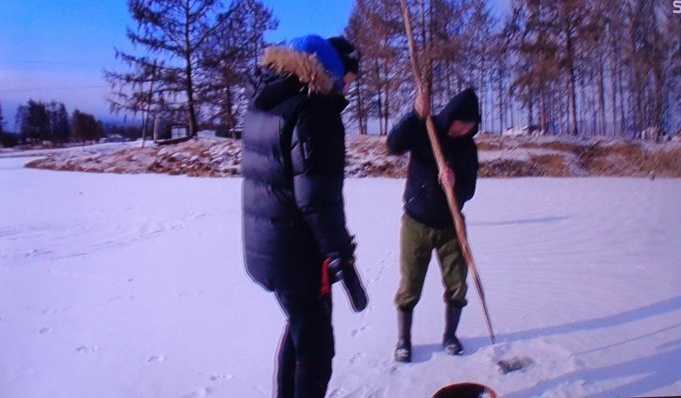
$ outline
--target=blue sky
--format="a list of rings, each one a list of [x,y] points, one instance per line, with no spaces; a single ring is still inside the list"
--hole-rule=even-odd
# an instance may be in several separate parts
[[[126,26],[134,26],[125,0],[102,1],[92,0],[0,0],[0,97],[6,129],[13,130],[16,108],[30,99],[48,102],[54,100],[65,104],[69,112],[78,109],[105,120],[111,119],[106,101],[108,89],[102,77],[104,69],[123,69],[121,63],[115,59],[114,47],[129,51],[133,50],[125,35]],[[325,37],[341,34],[346,24],[353,4],[353,0],[262,0],[272,10],[279,21],[279,30],[267,34],[267,39],[273,41],[286,40],[312,32]],[[492,4],[506,6],[509,0],[492,0]]]

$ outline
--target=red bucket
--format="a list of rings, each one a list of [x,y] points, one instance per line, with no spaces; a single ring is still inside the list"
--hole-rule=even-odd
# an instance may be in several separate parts
[[[433,398],[496,398],[497,396],[494,390],[486,386],[475,383],[457,383],[442,388],[433,395]]]

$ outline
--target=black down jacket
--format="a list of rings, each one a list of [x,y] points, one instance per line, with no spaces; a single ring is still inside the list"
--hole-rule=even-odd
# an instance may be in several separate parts
[[[387,141],[389,151],[394,154],[410,153],[404,197],[404,212],[418,222],[433,228],[446,228],[453,225],[453,221],[444,192],[439,183],[437,165],[432,150],[424,121],[419,118],[414,110],[408,114],[390,131]],[[477,97],[472,90],[468,89],[453,98],[438,115],[433,117],[442,150],[446,161],[455,173],[455,195],[460,208],[474,196],[479,165],[477,150],[473,137],[478,130],[466,137],[453,139],[446,134],[449,126],[455,119],[479,122],[478,102]]]
[[[348,104],[341,95],[301,83],[303,79],[295,67],[275,74],[280,57],[266,52],[264,62],[273,67],[266,75],[245,116],[243,135],[243,154],[241,168],[244,179],[242,192],[244,253],[247,271],[252,278],[267,290],[308,289],[320,290],[322,262],[327,257],[344,253],[351,249],[352,239],[347,230],[342,192],[343,188],[345,157],[344,127],[341,118],[341,112]]]

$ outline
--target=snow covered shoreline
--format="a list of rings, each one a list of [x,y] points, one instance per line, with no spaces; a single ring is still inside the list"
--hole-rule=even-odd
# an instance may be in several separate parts
[[[477,137],[481,165],[480,174],[481,178],[508,177],[579,177],[602,176],[637,177],[681,177],[681,142],[658,144],[637,140],[616,140],[600,138],[585,139],[560,137],[500,137],[483,134]],[[34,155],[42,158],[29,163],[29,167],[58,170],[115,173],[156,173],[178,175],[221,177],[231,177],[240,175],[241,143],[232,139],[210,138],[203,137],[179,144],[159,145],[147,143],[143,149],[140,143],[111,143],[75,148],[28,151]],[[369,136],[347,136],[346,173],[347,177],[378,177],[401,178],[405,176],[407,156],[391,156],[386,152],[385,137]],[[4,151],[0,156],[20,156],[22,151]]]
[[[439,347],[444,318],[438,267],[433,261],[422,300],[415,312],[413,364],[397,365],[391,359],[395,336],[395,317],[392,299],[397,282],[398,233],[403,179],[347,179],[345,193],[349,226],[358,239],[358,264],[369,290],[371,306],[360,315],[351,313],[341,288],[334,288],[336,355],[328,397],[427,397],[446,384],[470,380],[492,386],[503,397],[592,397],[681,395],[681,299],[678,288],[681,284],[681,205],[681,180],[626,178],[533,178],[481,180],[476,196],[466,207],[470,241],[486,292],[498,343],[491,346],[475,291],[471,289],[459,332],[467,354],[456,358],[444,356]],[[191,178],[153,174],[131,175],[56,172],[23,168],[26,159],[0,159],[0,348],[0,394],[3,398],[94,397],[270,397],[275,353],[284,319],[272,297],[250,281],[243,268],[240,217],[240,179]],[[519,355],[531,357],[535,364],[504,376],[495,371],[494,361]]]

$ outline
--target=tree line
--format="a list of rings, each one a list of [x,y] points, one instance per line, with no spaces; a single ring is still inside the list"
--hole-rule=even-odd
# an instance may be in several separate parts
[[[510,15],[502,19],[492,16],[486,0],[422,0],[409,2],[417,41],[421,49],[422,71],[436,103],[443,103],[463,87],[476,87],[481,97],[484,129],[497,132],[513,126],[529,125],[546,134],[593,136],[633,136],[651,128],[655,139],[662,134],[678,132],[681,125],[681,16],[674,14],[670,3],[652,0],[512,0]],[[399,2],[382,0],[356,0],[347,31],[360,46],[363,56],[363,81],[358,90],[355,108],[355,119],[361,126],[369,117],[381,120],[380,133],[385,134],[390,121],[410,102],[414,90]]]
[[[655,139],[679,131],[681,108],[681,15],[674,14],[670,2],[651,0],[512,0],[510,13],[502,18],[494,16],[487,0],[410,0],[409,4],[422,63],[421,69],[434,104],[442,104],[463,88],[474,87],[480,95],[483,118],[481,129],[497,133],[510,127],[527,126],[544,134],[582,136],[613,136],[632,137],[649,130]],[[155,116],[186,122],[192,135],[202,128],[232,131],[239,128],[241,116],[258,81],[258,60],[267,44],[263,35],[279,25],[271,10],[257,0],[233,0],[227,7],[219,0],[128,0],[129,10],[137,25],[126,32],[129,40],[143,55],[115,51],[128,71],[107,71],[104,75],[112,90],[110,102],[112,111],[143,115],[145,131],[150,129]],[[366,135],[374,124],[383,136],[401,114],[412,106],[414,88],[399,0],[355,0],[345,33],[357,46],[362,56],[359,79],[349,94],[350,105],[347,114],[350,124]]]
[[[20,144],[39,145],[46,143],[61,145],[77,142],[83,143],[90,142],[97,142],[106,137],[112,138],[117,137],[121,139],[134,139],[139,138],[141,133],[137,127],[128,126],[106,125],[90,114],[76,110],[69,114],[64,103],[55,101],[46,102],[30,100],[25,104],[20,105],[17,110],[15,118],[16,134],[4,131],[4,120],[0,103],[0,138],[2,146],[9,147]]]
[[[129,112],[143,116],[143,130],[149,130],[157,116],[187,123],[191,135],[195,135],[201,125],[231,131],[239,125],[239,118],[257,81],[257,64],[265,46],[264,33],[277,28],[278,24],[271,11],[258,0],[235,0],[227,8],[218,0],[128,0],[128,8],[137,25],[136,29],[127,28],[127,36],[131,43],[143,50],[143,56],[116,50],[116,55],[128,68],[126,72],[108,71],[104,75],[112,90],[110,105],[113,112]]]

